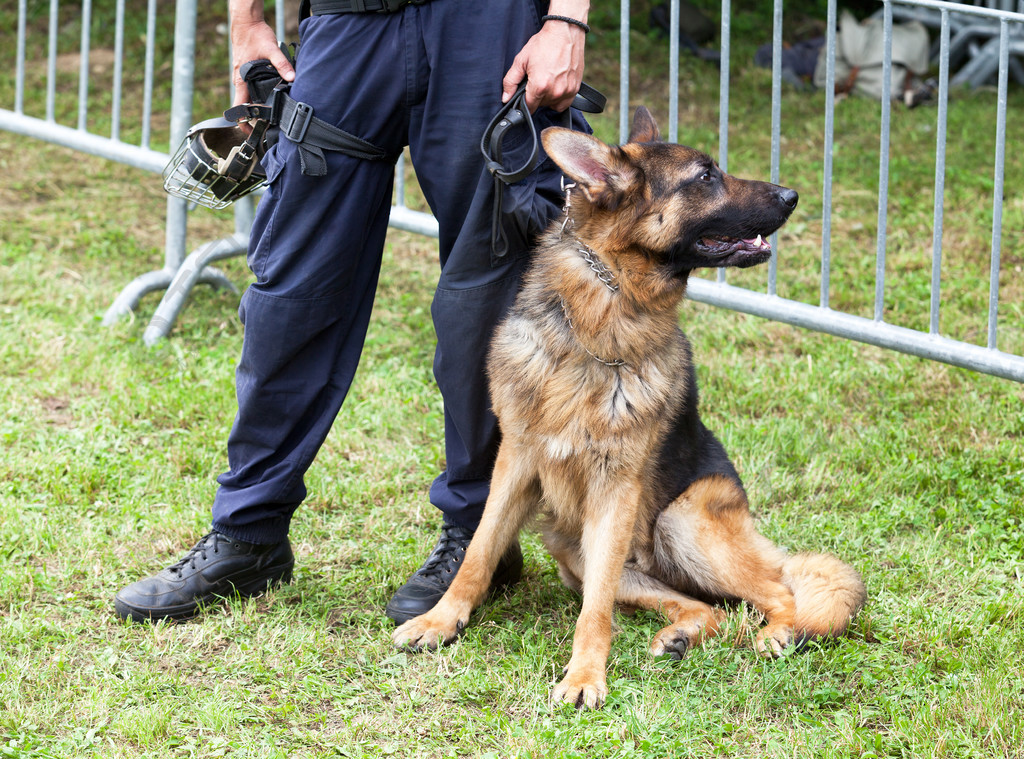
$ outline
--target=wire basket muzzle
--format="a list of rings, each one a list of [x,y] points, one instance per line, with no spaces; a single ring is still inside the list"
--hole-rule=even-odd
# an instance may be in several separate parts
[[[222,119],[213,119],[193,126],[163,170],[164,190],[172,195],[212,209],[220,209],[266,184],[266,176],[260,165],[255,145],[260,144],[259,136],[254,140],[235,123]]]

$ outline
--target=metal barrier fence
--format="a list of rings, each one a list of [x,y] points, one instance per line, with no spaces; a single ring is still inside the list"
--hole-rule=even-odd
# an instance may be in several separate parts
[[[92,0],[83,1],[77,22],[81,30],[78,57],[77,117],[75,127],[57,122],[58,43],[61,26],[69,23],[67,7],[62,14],[58,0],[49,0],[46,40],[46,83],[45,114],[26,113],[25,94],[28,71],[27,50],[44,48],[29,33],[30,6],[28,0],[18,0],[14,110],[0,108],[0,129],[40,139],[159,174],[167,162],[169,153],[151,147],[155,99],[170,99],[168,145],[176,148],[192,123],[193,82],[196,47],[197,0],[176,0],[173,27],[157,23],[159,10],[157,0],[148,0],[142,42],[127,35],[126,0],[114,0],[113,19],[95,17]],[[163,268],[138,276],[124,287],[105,314],[103,322],[107,326],[135,309],[144,294],[166,289],[165,301],[176,304],[171,317],[153,317],[145,336],[149,344],[166,335],[193,284],[201,283],[236,291],[235,285],[208,263],[245,252],[253,207],[251,198],[236,204],[234,234],[200,247],[201,256],[185,258],[188,209],[185,200],[167,198]],[[109,111],[105,111],[103,94],[92,99],[90,89],[93,25],[109,28],[113,27],[113,71]],[[143,59],[142,82],[129,85],[141,90],[140,136],[138,143],[122,141],[125,60],[130,56]],[[284,37],[285,3],[279,2],[275,11],[278,35]],[[89,130],[89,122],[110,121],[109,136]],[[173,52],[169,60],[159,60],[158,51],[173,39]],[[169,67],[172,73],[170,82],[158,81],[156,72]],[[201,259],[201,265],[193,271],[188,266]]]
[[[870,319],[833,310],[830,305],[832,195],[835,97],[836,1],[829,0],[827,22],[827,65],[820,300],[818,306],[778,297],[776,290],[777,263],[774,255],[769,269],[764,293],[726,284],[723,269],[715,282],[691,277],[687,295],[692,299],[1007,378],[1024,383],[1024,357],[1005,353],[996,347],[1003,204],[1009,56],[1024,53],[1024,14],[934,0],[883,0],[885,52],[883,59],[877,236],[874,317]],[[940,31],[938,50],[939,65],[932,271],[929,325],[927,333],[884,322],[885,287],[891,99],[890,82],[894,4],[904,16],[937,21]],[[999,72],[993,184],[990,283],[986,346],[982,347],[939,335],[944,183],[947,145],[946,124],[949,89],[950,29],[954,17],[968,38],[980,33],[989,39],[960,75],[968,82],[981,82],[988,74]],[[783,0],[774,0],[771,181],[779,182]],[[725,170],[728,161],[730,0],[722,1],[719,163]],[[628,0],[623,0],[622,102],[628,102]],[[677,93],[672,93],[669,139],[677,139]],[[673,36],[670,69],[671,82],[678,82],[678,43]],[[670,29],[677,28],[678,0],[672,0]],[[627,131],[623,112],[622,133]],[[777,239],[771,240],[777,252]]]
[[[835,103],[836,1],[829,0],[828,15],[820,297],[817,306],[777,295],[777,258],[773,255],[763,292],[728,284],[721,270],[716,281],[691,278],[688,292],[692,299],[1024,382],[1024,358],[999,350],[997,336],[1008,85],[1009,73],[1024,81],[1024,70],[1016,56],[1024,56],[1024,13],[970,6],[938,0],[883,0],[885,44],[881,114],[874,318],[867,318],[834,310],[830,305],[832,234],[832,177]],[[931,289],[928,333],[884,321],[889,162],[891,40],[894,17],[920,18],[940,29],[936,50],[939,66]],[[996,73],[998,79],[992,210],[990,281],[986,346],[979,346],[940,335],[939,327],[947,114],[950,56],[962,55],[969,45],[972,58],[953,79],[977,83]],[[31,136],[159,173],[168,155],[150,147],[156,40],[156,0],[148,0],[142,139],[138,145],[120,141],[125,0],[116,0],[114,75],[109,138],[87,131],[91,0],[83,2],[77,127],[58,125],[53,110],[57,48],[58,0],[50,0],[46,117],[24,113],[27,0],[19,0],[15,109],[0,109],[0,129]],[[105,324],[134,309],[144,294],[161,288],[167,290],[143,337],[149,344],[167,335],[194,284],[202,283],[234,289],[230,282],[208,264],[244,252],[252,216],[252,201],[235,204],[235,233],[203,245],[184,258],[187,211],[184,200],[168,199],[164,268],[137,278],[124,289],[106,313]],[[177,0],[175,14],[170,146],[177,146],[191,122],[192,82],[195,51],[196,0]],[[774,0],[771,120],[771,180],[780,181],[783,1]],[[727,171],[730,79],[731,0],[722,0],[719,133],[719,164]],[[669,140],[679,138],[679,0],[670,0]],[[396,202],[391,215],[392,226],[436,237],[436,220],[405,207],[402,165],[397,172]],[[621,0],[620,103],[630,103],[630,0]],[[284,38],[284,2],[276,7],[277,36]],[[628,107],[621,107],[619,127],[623,140],[628,131]]]

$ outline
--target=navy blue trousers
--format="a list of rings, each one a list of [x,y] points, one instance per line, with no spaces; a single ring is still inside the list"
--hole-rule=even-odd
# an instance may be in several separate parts
[[[535,0],[435,0],[391,14],[356,14],[313,17],[303,22],[292,97],[313,106],[315,115],[396,154],[408,144],[421,188],[439,224],[440,277],[431,308],[437,339],[433,371],[444,400],[446,468],[431,485],[430,499],[452,523],[475,529],[487,497],[500,432],[489,405],[484,363],[492,330],[513,301],[531,240],[561,208],[560,172],[546,156],[528,178],[504,189],[505,231],[511,248],[504,257],[491,254],[490,235],[493,189],[478,146],[487,123],[501,104],[502,79],[516,54],[540,26]],[[238,411],[228,442],[229,470],[221,476],[213,508],[214,528],[236,538],[258,543],[274,543],[286,537],[292,515],[306,495],[304,477],[337,416],[356,371],[373,303],[392,198],[393,166],[326,151],[327,176],[303,176],[296,145],[283,139],[262,160],[271,182],[257,209],[247,260],[256,280],[243,295],[240,310],[246,333],[236,376]],[[505,140],[506,166],[519,166],[527,146],[525,129]],[[563,116],[541,108],[533,117],[538,129],[563,122]],[[588,129],[580,114],[573,111],[574,127]]]

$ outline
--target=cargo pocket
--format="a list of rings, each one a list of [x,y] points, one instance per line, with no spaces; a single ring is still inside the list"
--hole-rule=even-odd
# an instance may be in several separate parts
[[[283,168],[284,162],[277,156],[279,144],[275,142],[267,151],[260,160],[260,164],[267,177],[268,184],[273,184],[280,174]]]

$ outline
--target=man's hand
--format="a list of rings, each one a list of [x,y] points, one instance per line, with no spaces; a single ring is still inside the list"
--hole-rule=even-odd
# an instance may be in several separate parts
[[[585,31],[579,27],[559,20],[549,20],[526,44],[516,57],[503,80],[503,102],[507,102],[515,92],[523,79],[527,77],[526,104],[531,113],[543,105],[558,111],[563,111],[570,106],[582,82],[584,63]],[[551,2],[550,14],[567,16],[585,22],[589,3],[572,2],[564,3]]]
[[[250,98],[247,85],[240,75],[240,66],[247,62],[260,59],[268,59],[285,81],[293,81],[295,74],[294,69],[280,49],[274,30],[264,21],[262,0],[229,0],[229,14],[231,22],[231,36],[233,59],[233,73],[234,95],[232,106],[249,102]]]

